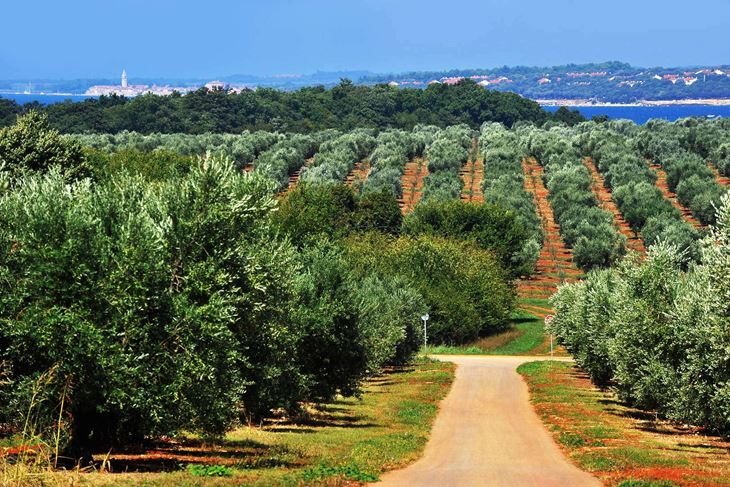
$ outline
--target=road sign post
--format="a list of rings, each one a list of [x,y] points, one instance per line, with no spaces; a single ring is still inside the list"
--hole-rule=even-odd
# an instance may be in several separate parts
[[[552,360],[553,358],[554,352],[553,339],[553,335],[551,331],[550,333],[550,354]],[[553,315],[548,315],[544,317],[544,321],[545,325],[549,328],[551,322],[554,317]]]
[[[427,321],[428,321],[430,317],[428,313],[425,314],[420,317],[423,321],[424,331],[424,351],[427,350]]]

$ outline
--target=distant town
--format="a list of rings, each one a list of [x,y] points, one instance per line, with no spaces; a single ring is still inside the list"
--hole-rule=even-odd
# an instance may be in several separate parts
[[[655,104],[666,103],[685,104],[699,102],[710,104],[730,104],[730,65],[677,68],[666,67],[642,68],[619,62],[578,64],[549,67],[527,67],[523,66],[422,72],[379,74],[363,71],[324,72],[264,76],[232,75],[213,80],[197,79],[171,79],[137,78],[133,84],[123,68],[118,83],[108,79],[48,80],[0,80],[0,97],[4,93],[17,93],[59,95],[108,96],[112,95],[133,97],[145,94],[169,95],[177,92],[183,94],[203,88],[211,90],[219,89],[234,93],[264,87],[290,91],[317,85],[332,87],[347,78],[360,85],[388,85],[395,88],[422,88],[442,84],[450,85],[468,79],[485,88],[493,90],[513,92],[547,105]]]
[[[108,96],[115,95],[129,97],[133,97],[145,94],[164,95],[170,95],[176,92],[182,94],[194,91],[202,87],[211,90],[217,89],[237,92],[252,87],[245,85],[234,85],[217,80],[211,81],[201,86],[182,86],[134,84],[129,84],[126,69],[123,69],[121,76],[120,85],[95,85],[88,88],[84,94],[88,96]]]

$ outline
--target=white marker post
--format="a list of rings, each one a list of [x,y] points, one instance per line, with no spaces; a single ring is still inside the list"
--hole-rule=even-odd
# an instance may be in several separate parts
[[[428,321],[430,317],[428,313],[425,314],[420,317],[423,321],[424,325],[424,351],[428,350],[427,349],[427,321]]]
[[[547,328],[548,326],[549,328],[550,323],[554,317],[553,315],[548,315],[544,317],[544,322]],[[553,343],[553,335],[554,334],[550,333],[550,351],[551,361],[553,358],[553,350],[554,352]]]

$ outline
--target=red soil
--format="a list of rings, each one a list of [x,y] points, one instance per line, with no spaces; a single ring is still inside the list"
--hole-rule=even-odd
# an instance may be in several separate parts
[[[697,228],[701,228],[702,225],[693,216],[690,210],[683,206],[678,200],[675,194],[669,190],[666,179],[668,179],[660,164],[650,163],[650,167],[654,170],[657,175],[656,185],[661,191],[666,199],[668,199],[681,213],[684,218],[690,223]]]
[[[346,178],[345,183],[348,186],[352,186],[355,181],[364,181],[366,180],[371,168],[369,163],[366,161],[356,163],[353,169]]]
[[[404,173],[401,179],[403,194],[399,202],[400,207],[403,214],[410,212],[420,200],[425,176],[429,174],[426,161],[421,158],[415,158],[406,164]]]
[[[483,203],[484,199],[482,191],[482,183],[484,176],[484,163],[482,157],[477,148],[477,140],[474,138],[471,152],[467,161],[460,171],[460,176],[464,183],[463,191],[461,196],[461,200],[467,202],[472,202]]]
[[[711,170],[715,176],[716,179],[719,184],[725,187],[726,187],[730,186],[730,178],[721,175],[715,166],[711,164],[708,164],[708,166]]]
[[[544,318],[555,313],[553,309],[532,305],[525,303],[521,303],[519,307],[523,310],[528,312],[540,318]]]
[[[282,193],[287,193],[295,189],[298,183],[301,171],[301,168],[292,173],[289,178],[289,183],[287,189]],[[314,160],[314,158],[310,158],[305,161],[305,166],[310,166]]]
[[[584,159],[584,163],[589,170],[592,176],[592,189],[594,194],[598,200],[601,207],[613,214],[615,223],[620,232],[627,238],[627,247],[641,254],[645,254],[646,250],[643,241],[634,233],[626,222],[612,198],[611,190],[606,186],[604,178],[597,170],[592,158],[589,157]]]
[[[542,177],[544,169],[533,159],[524,159],[522,163],[525,176],[525,190],[532,194],[539,215],[542,221],[542,225],[545,236],[542,250],[539,257],[534,274],[518,283],[518,294],[524,298],[531,298],[546,299],[554,293],[558,284],[565,282],[574,282],[581,274],[572,261],[572,253],[570,249],[566,248],[560,237],[559,227],[554,218],[552,208],[547,198],[548,192],[544,185]],[[543,315],[548,314],[549,308],[536,309]],[[523,308],[532,307],[524,304]]]

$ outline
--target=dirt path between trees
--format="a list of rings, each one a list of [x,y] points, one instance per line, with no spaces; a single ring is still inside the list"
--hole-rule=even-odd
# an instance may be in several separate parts
[[[420,200],[423,188],[424,178],[428,175],[427,160],[420,158],[415,158],[406,163],[404,173],[401,179],[402,189],[402,198],[398,201],[403,214],[410,212]]]
[[[588,487],[601,485],[597,479],[568,462],[545,428],[530,404],[527,386],[515,368],[524,362],[547,359],[544,357],[475,356],[440,356],[436,358],[454,362],[458,365],[452,389],[442,403],[422,458],[406,468],[385,474],[378,486],[452,486],[575,486]]]
[[[643,241],[635,235],[628,224],[624,219],[620,211],[613,200],[612,193],[610,189],[606,186],[604,178],[597,169],[591,157],[584,158],[584,163],[591,174],[592,178],[592,190],[602,208],[612,213],[614,217],[614,221],[621,234],[625,236],[627,240],[627,247],[643,255],[646,251]]]
[[[482,183],[484,176],[484,163],[482,154],[478,149],[478,142],[476,138],[473,140],[472,147],[467,162],[460,171],[460,176],[464,184],[461,197],[461,201],[483,203],[484,199],[482,191]]]
[[[713,173],[718,183],[722,186],[726,187],[730,186],[730,178],[721,175],[718,170],[713,164],[709,163],[708,162],[708,166]]]
[[[347,176],[345,182],[346,185],[351,187],[356,181],[363,182],[367,179],[371,168],[368,161],[362,161],[356,163],[354,167]]]
[[[692,215],[691,211],[683,206],[678,200],[675,193],[669,190],[667,182],[667,176],[661,165],[654,163],[650,163],[650,168],[655,171],[657,176],[656,185],[660,190],[666,199],[670,201],[675,208],[677,208],[685,219],[696,228],[701,228],[702,226],[698,220]]]
[[[534,274],[528,278],[518,283],[518,292],[521,297],[528,298],[547,299],[556,291],[557,285],[563,282],[574,282],[582,273],[577,269],[572,260],[572,252],[563,243],[560,236],[559,226],[555,220],[551,205],[547,197],[548,193],[542,179],[543,169],[533,158],[523,159],[523,169],[525,177],[525,190],[533,196],[537,211],[541,219],[544,235],[543,244]]]

